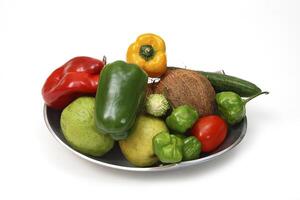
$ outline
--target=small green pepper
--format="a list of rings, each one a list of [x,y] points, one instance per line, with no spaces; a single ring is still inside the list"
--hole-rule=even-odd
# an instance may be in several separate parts
[[[166,122],[167,126],[178,133],[182,133],[186,132],[189,128],[191,128],[198,118],[199,117],[198,113],[196,109],[188,105],[183,105],[176,108],[172,111],[171,115],[167,117]]]
[[[187,136],[186,135],[179,133],[174,133],[175,136],[181,138],[183,141]]]
[[[183,157],[182,153],[183,143],[182,139],[174,135],[172,135],[165,131],[163,131],[155,136],[153,139],[153,148],[154,152],[158,158],[162,163],[177,163],[181,161]]]
[[[183,140],[183,160],[187,161],[188,160],[193,160],[199,158],[199,157],[201,150],[201,144],[196,137],[192,136],[189,136]]]
[[[223,119],[225,119],[229,124],[233,125],[239,122],[244,118],[246,114],[246,110],[245,106],[247,102],[248,102],[254,98],[262,94],[268,94],[268,92],[262,92],[246,99],[242,99],[238,94],[228,91],[230,92],[221,92],[217,94],[216,95],[216,101],[218,109],[218,111]]]

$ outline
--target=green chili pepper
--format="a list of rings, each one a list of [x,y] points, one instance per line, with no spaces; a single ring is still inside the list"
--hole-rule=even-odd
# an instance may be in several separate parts
[[[189,128],[191,128],[198,118],[199,117],[198,113],[196,109],[188,105],[183,105],[176,108],[172,111],[171,115],[167,117],[166,122],[167,126],[178,133],[182,133],[186,132]]]
[[[199,158],[199,157],[201,150],[201,144],[196,137],[192,136],[188,137],[183,140],[183,160],[187,161],[188,160],[193,160]]]
[[[246,106],[245,108],[246,103],[253,99],[254,98],[262,94],[270,94],[267,92],[262,92],[246,99],[242,99],[239,95],[233,92],[221,92],[217,94],[216,95],[216,101],[218,109],[219,114],[220,112],[221,117],[225,119],[229,124],[233,125],[239,122],[245,117],[246,113]]]
[[[162,163],[176,163],[181,161],[183,157],[182,153],[183,143],[182,139],[174,135],[172,135],[165,131],[163,131],[155,136],[153,139],[153,147],[154,152],[158,158]]]

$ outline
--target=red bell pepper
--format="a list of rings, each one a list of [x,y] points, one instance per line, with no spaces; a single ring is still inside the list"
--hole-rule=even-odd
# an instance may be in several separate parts
[[[45,103],[50,107],[57,109],[62,109],[74,100],[80,96],[87,95],[95,95],[97,90],[99,75],[101,71],[105,64],[105,56],[102,61],[96,59],[88,57],[76,57],[65,63],[65,64],[54,71],[52,73],[47,79],[42,89],[42,93]]]

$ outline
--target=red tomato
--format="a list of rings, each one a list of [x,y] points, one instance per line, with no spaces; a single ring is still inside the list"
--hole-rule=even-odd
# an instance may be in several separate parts
[[[205,152],[210,152],[216,149],[224,140],[227,134],[227,125],[225,121],[220,117],[216,115],[212,115],[204,117],[198,119],[198,120],[194,125],[191,132],[201,143],[202,145],[202,151]]]

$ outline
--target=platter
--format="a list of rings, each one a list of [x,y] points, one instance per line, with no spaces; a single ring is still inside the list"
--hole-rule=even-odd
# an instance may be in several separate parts
[[[122,154],[120,150],[119,145],[116,143],[113,149],[102,157],[94,157],[85,155],[77,151],[68,145],[61,131],[60,122],[61,111],[54,109],[47,107],[49,106],[44,105],[44,119],[47,127],[56,140],[70,151],[80,157],[88,161],[104,167],[112,168],[120,170],[133,171],[161,171],[177,169],[194,165],[199,165],[204,162],[217,158],[226,152],[227,152],[239,144],[245,136],[247,127],[247,121],[246,117],[239,123],[233,126],[230,126],[227,136],[224,141],[217,149],[212,152],[208,154],[201,153],[200,158],[196,159],[197,160],[185,161],[177,164],[173,164],[161,165],[150,167],[145,167],[143,168],[134,166],[129,163]]]

